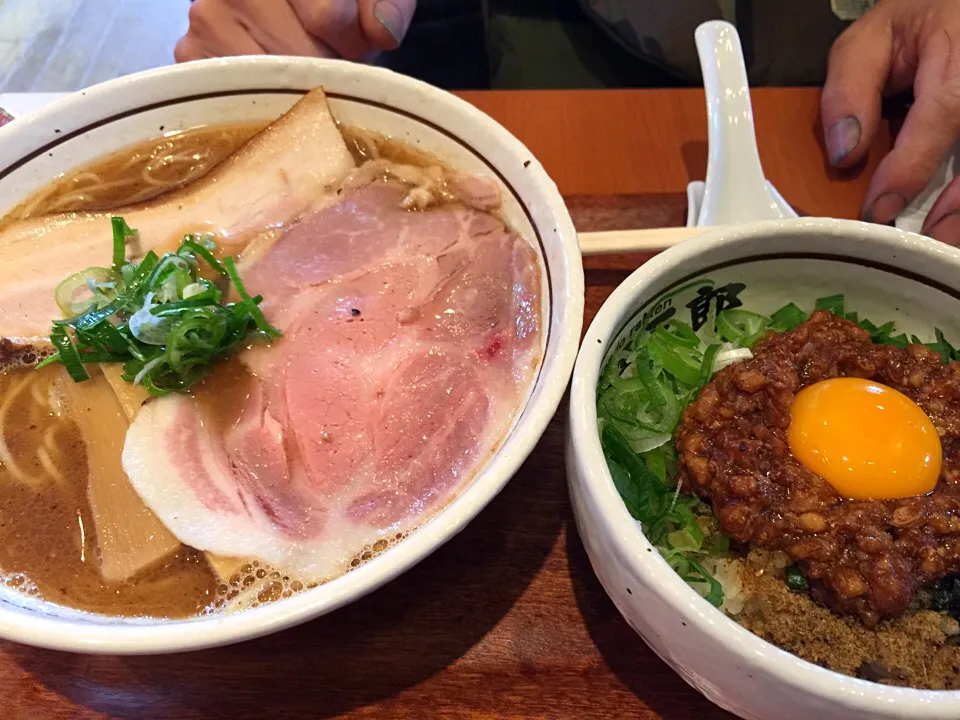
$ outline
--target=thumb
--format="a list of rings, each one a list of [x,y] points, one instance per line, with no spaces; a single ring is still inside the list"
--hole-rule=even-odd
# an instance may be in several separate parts
[[[358,7],[361,26],[364,34],[372,46],[380,50],[392,50],[399,46],[406,34],[412,20],[418,0],[358,0]]]
[[[830,51],[826,81],[821,98],[821,116],[830,164],[836,167],[848,167],[860,161],[869,149],[880,122],[882,95],[889,75],[892,55],[892,28],[889,17],[875,8],[847,29],[836,41]]]

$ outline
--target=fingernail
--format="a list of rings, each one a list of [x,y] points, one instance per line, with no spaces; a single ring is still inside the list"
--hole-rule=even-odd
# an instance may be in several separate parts
[[[861,124],[857,117],[850,115],[839,120],[830,127],[826,135],[826,143],[830,164],[837,165],[859,145],[862,134]]]
[[[374,5],[374,16],[389,33],[398,44],[403,40],[403,28],[404,26],[403,17],[397,6],[389,0],[381,0]]]
[[[952,245],[960,245],[960,211],[955,211],[945,216],[927,230],[925,234],[939,241]]]
[[[863,214],[863,219],[868,222],[879,224],[887,224],[891,222],[902,212],[906,205],[906,199],[898,193],[891,192],[882,195],[876,199],[870,207]]]

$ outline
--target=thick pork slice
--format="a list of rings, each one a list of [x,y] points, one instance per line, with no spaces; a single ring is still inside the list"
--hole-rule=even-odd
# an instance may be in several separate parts
[[[235,254],[266,230],[282,228],[296,220],[320,200],[330,197],[326,191],[354,167],[354,162],[330,113],[323,90],[315,90],[205,177],[183,189],[122,211],[129,225],[139,231],[139,239],[129,256],[140,257],[150,249],[161,251],[174,248],[184,235],[193,232],[212,234],[227,254]],[[4,268],[0,282],[0,337],[26,342],[46,341],[52,320],[61,316],[54,298],[54,289],[66,277],[85,268],[110,263],[112,240],[109,212],[56,214],[11,224],[0,230],[0,267]]]
[[[399,210],[405,188],[380,181],[350,193],[337,204],[305,218],[263,252],[244,278],[252,290],[265,295],[267,315],[285,331],[275,345],[252,348],[237,358],[247,375],[227,386],[215,379],[194,397],[166,397],[147,404],[131,427],[124,451],[124,467],[140,496],[182,542],[217,554],[258,558],[305,581],[322,581],[344,572],[358,553],[378,540],[414,529],[453,499],[500,442],[525,398],[540,351],[540,276],[535,251],[492,216],[452,205],[417,213]]]

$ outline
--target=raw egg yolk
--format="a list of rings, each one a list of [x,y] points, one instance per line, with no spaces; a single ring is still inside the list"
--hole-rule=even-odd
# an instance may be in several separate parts
[[[857,500],[895,499],[927,494],[935,488],[941,469],[942,451],[939,437],[931,420],[921,408],[904,394],[882,384],[858,378],[837,378],[814,383],[796,394],[791,410],[791,422],[788,429],[788,443],[793,454],[802,464],[831,484],[842,497]]]

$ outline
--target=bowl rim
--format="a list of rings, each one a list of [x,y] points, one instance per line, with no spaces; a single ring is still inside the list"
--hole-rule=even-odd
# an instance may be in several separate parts
[[[494,119],[455,95],[387,69],[340,60],[266,56],[242,56],[205,60],[153,69],[101,83],[58,100],[0,130],[0,136],[9,142],[21,134],[25,138],[49,137],[53,128],[74,125],[81,127],[92,118],[110,117],[128,106],[130,89],[165,87],[164,97],[195,94],[185,87],[188,81],[222,85],[224,90],[243,87],[263,89],[264,74],[292,68],[315,73],[349,70],[351,82],[361,86],[365,79],[390,84],[403,94],[430,100],[432,114],[443,108],[457,118],[457,126],[487,133],[513,156],[524,159],[526,173],[535,186],[535,201],[547,209],[556,227],[540,231],[544,241],[557,244],[561,257],[544,272],[555,283],[562,278],[565,313],[560,316],[556,302],[544,318],[548,327],[557,318],[549,375],[542,366],[531,387],[529,399],[520,415],[526,426],[522,432],[516,426],[500,447],[495,460],[489,460],[454,501],[402,541],[361,566],[329,582],[280,602],[228,615],[212,615],[172,621],[112,622],[105,616],[83,613],[56,615],[0,602],[0,637],[35,647],[95,654],[159,654],[197,650],[240,642],[276,632],[326,614],[366,595],[413,567],[460,532],[503,489],[538,443],[560,404],[575,362],[583,320],[584,283],[581,257],[573,222],[557,188],[535,157],[516,137]]]
[[[843,234],[888,246],[890,250],[924,252],[960,268],[960,250],[912,233],[857,221],[820,218],[800,218],[747,223],[731,227],[714,229],[671,248],[643,264],[615,289],[601,307],[585,334],[572,378],[569,418],[570,447],[579,472],[568,481],[578,483],[578,490],[587,494],[597,510],[595,519],[619,558],[645,589],[683,615],[688,625],[710,637],[746,667],[762,664],[768,673],[787,684],[857,710],[889,713],[894,706],[912,717],[942,718],[944,710],[960,715],[960,691],[892,687],[842,675],[802,659],[760,638],[715,608],[680,578],[648,541],[618,495],[602,452],[597,428],[596,389],[603,360],[610,345],[652,283],[664,273],[683,265],[706,249],[729,248],[734,258],[738,244],[765,236]]]

